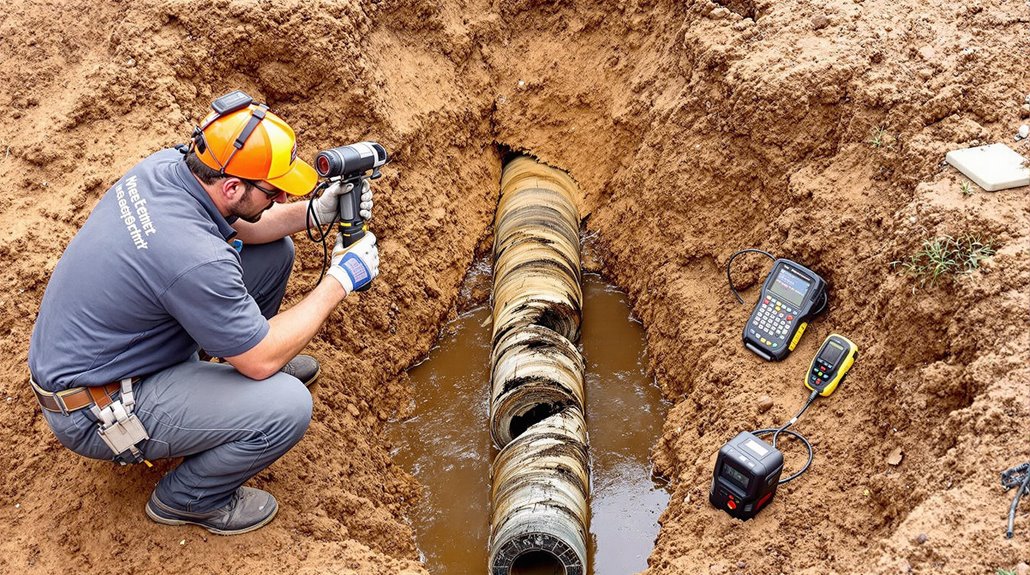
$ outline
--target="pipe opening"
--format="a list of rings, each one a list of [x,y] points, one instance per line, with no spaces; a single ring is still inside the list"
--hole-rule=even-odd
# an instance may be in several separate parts
[[[559,412],[564,409],[565,405],[548,403],[538,405],[523,413],[512,417],[509,429],[510,437],[515,438],[519,437],[530,427]]]
[[[515,559],[510,570],[510,575],[565,575],[566,571],[564,566],[556,556],[549,552],[541,550],[534,550],[523,554]]]

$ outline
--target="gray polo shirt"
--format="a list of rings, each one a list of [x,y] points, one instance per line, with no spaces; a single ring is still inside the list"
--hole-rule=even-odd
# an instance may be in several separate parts
[[[177,149],[160,150],[139,163],[108,190],[58,262],[44,295],[29,347],[29,366],[36,383],[53,392],[71,387],[101,385],[126,377],[147,375],[188,359],[200,347],[213,356],[234,356],[255,347],[267,334],[270,326],[245,288],[239,255],[227,241],[236,233],[186,166],[183,155]]]

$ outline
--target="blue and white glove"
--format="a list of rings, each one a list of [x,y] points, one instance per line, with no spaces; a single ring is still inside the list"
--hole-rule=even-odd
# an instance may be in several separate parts
[[[348,248],[342,246],[343,235],[338,233],[335,247],[332,254],[331,265],[326,274],[338,280],[348,294],[367,285],[378,275],[379,267],[379,256],[375,234],[371,232],[366,232],[360,240]]]
[[[348,193],[354,188],[353,184],[343,184],[338,181],[331,185],[317,198],[311,200],[314,210],[317,215],[319,223],[325,225],[332,221],[338,216],[340,196]],[[366,221],[372,219],[373,195],[368,179],[363,179],[362,184],[359,216]]]

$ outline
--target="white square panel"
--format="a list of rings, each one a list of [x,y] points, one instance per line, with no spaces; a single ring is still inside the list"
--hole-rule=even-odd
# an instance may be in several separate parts
[[[1004,144],[999,143],[990,145],[951,151],[946,154],[946,161],[986,191],[995,191],[1010,188],[1030,185],[1030,168],[1027,167],[1025,158]]]

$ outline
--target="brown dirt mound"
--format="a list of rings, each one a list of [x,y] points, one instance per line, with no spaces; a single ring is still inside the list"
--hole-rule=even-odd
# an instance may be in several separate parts
[[[1008,501],[996,472],[1030,458],[1030,258],[1030,203],[1025,189],[963,196],[960,175],[941,163],[947,149],[1002,140],[1029,156],[1027,141],[1011,144],[1029,88],[1030,10],[1023,0],[977,0],[953,5],[917,0],[652,1],[508,0],[438,4],[422,0],[236,2],[180,0],[79,4],[18,0],[0,14],[0,171],[10,193],[0,199],[3,294],[0,437],[8,457],[0,476],[0,571],[9,573],[78,571],[146,573],[159,571],[384,573],[423,572],[404,514],[419,486],[390,460],[382,425],[403,414],[409,395],[403,370],[428,350],[443,319],[454,309],[464,273],[488,237],[501,166],[498,145],[526,151],[573,174],[584,191],[583,207],[605,271],[630,293],[647,330],[652,370],[673,406],[654,454],[658,469],[672,479],[672,495],[649,573],[986,573],[1030,559],[1025,511],[1012,541],[1002,536]],[[372,292],[342,305],[312,347],[326,364],[311,430],[298,447],[256,480],[279,497],[284,510],[272,525],[246,537],[222,538],[152,526],[140,511],[153,485],[167,468],[121,468],[76,457],[59,446],[40,417],[25,382],[28,338],[49,272],[101,194],[125,169],[157,148],[182,141],[214,97],[236,87],[262,98],[298,128],[302,154],[366,137],[382,141],[396,158],[377,187],[376,233],[382,238],[383,274]],[[817,461],[804,479],[784,487],[772,509],[743,525],[705,503],[713,452],[733,433],[790,417],[802,398],[803,365],[831,330],[849,335],[863,351],[843,390],[808,413],[799,427],[816,443]],[[721,270],[730,252],[753,244],[799,260],[824,273],[833,288],[830,312],[816,321],[794,356],[781,364],[763,365],[738,344],[747,309],[729,295]],[[1000,252],[975,273],[924,289],[889,265],[915,251],[924,237],[975,232],[996,239]],[[289,299],[298,299],[318,276],[320,250],[302,241]],[[741,267],[737,280],[754,285],[761,270],[757,260]],[[760,416],[754,404],[765,393],[775,400],[772,410]],[[886,457],[900,447],[905,457],[894,467]]]

